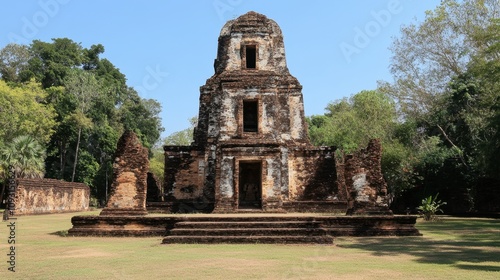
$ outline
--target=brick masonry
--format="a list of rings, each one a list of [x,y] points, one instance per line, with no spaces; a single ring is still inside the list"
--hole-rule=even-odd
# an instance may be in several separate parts
[[[380,171],[380,151],[375,144],[347,158],[346,162],[338,162],[335,157],[336,147],[314,147],[309,141],[304,113],[302,87],[296,78],[290,74],[286,63],[283,36],[277,23],[263,15],[253,12],[249,12],[225,24],[220,33],[217,57],[214,66],[215,73],[200,89],[200,99],[198,121],[194,134],[194,143],[190,146],[165,146],[165,190],[174,212],[236,212],[248,208],[258,211],[274,212],[287,211],[314,211],[318,209],[336,211],[343,206],[345,211],[349,201],[355,201],[349,204],[359,210],[350,212],[361,213],[359,207],[381,205],[385,202],[384,183]],[[359,184],[363,184],[363,192],[353,191]],[[370,203],[361,203],[367,194]],[[368,194],[372,188],[374,194]]]
[[[136,134],[131,131],[126,131],[121,137],[118,142],[113,167],[113,179],[109,198],[106,206],[101,213],[101,215],[146,215],[147,173],[149,169],[148,150],[142,146]]]
[[[17,186],[15,194],[14,213],[16,215],[43,214],[69,212],[87,211],[89,207],[90,189],[87,185],[80,183],[69,182],[53,179],[17,179]]]

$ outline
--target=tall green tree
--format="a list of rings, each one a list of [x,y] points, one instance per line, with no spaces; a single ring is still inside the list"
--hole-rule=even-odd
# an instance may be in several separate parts
[[[490,156],[495,149],[497,128],[494,124],[496,112],[495,105],[500,96],[498,63],[500,56],[499,36],[500,32],[499,24],[500,8],[498,0],[466,0],[462,1],[444,0],[434,11],[428,11],[423,22],[402,27],[400,37],[395,40],[392,46],[393,58],[391,65],[391,71],[394,77],[394,83],[380,83],[379,90],[385,92],[394,97],[400,110],[400,119],[414,127],[409,141],[402,141],[406,137],[398,138],[413,150],[409,157],[415,159],[412,170],[412,184],[426,189],[428,195],[440,192],[443,199],[454,200],[446,206],[460,210],[454,211],[466,211],[473,206],[476,185],[481,178],[494,174],[488,166],[494,167],[498,165]]]
[[[84,60],[84,50],[81,45],[67,38],[58,38],[52,39],[52,43],[34,40],[30,47],[32,53],[32,57],[28,63],[29,65],[24,76],[27,79],[35,78],[37,81],[41,82],[44,88],[48,88],[54,86],[63,86],[66,77],[72,68],[81,67]]]
[[[22,80],[22,76],[28,67],[28,63],[32,56],[28,46],[11,43],[6,46],[0,50],[0,74],[2,79],[7,82],[19,82]]]
[[[411,188],[415,182],[413,169],[416,163],[415,154],[407,143],[415,141],[413,133],[414,126],[399,123],[397,119],[396,104],[387,94],[376,90],[366,90],[353,95],[350,99],[345,98],[328,104],[325,115],[308,117],[310,139],[316,145],[330,145],[337,146],[342,152],[349,153],[366,146],[370,139],[377,138],[381,140],[383,148],[382,161],[382,169],[391,193],[396,196],[405,189]]]
[[[329,104],[326,108],[326,112],[324,116],[313,116],[308,119],[309,125],[309,132],[312,142],[318,145],[333,145],[343,149],[348,152],[355,150],[367,145],[370,139],[379,138],[385,143],[389,139],[396,124],[397,118],[395,104],[389,96],[379,91],[372,90],[370,91],[363,91],[354,95],[349,99],[343,99]]]
[[[92,120],[87,117],[89,111],[95,98],[99,93],[100,87],[93,74],[79,69],[74,69],[67,76],[65,83],[68,93],[74,96],[77,102],[77,110],[72,115],[73,119],[78,131],[75,151],[75,155],[71,180],[73,182],[75,178],[76,169],[78,162],[78,156],[82,131],[84,129],[90,129],[92,125]]]
[[[467,0],[460,2],[453,0],[444,0],[435,10],[427,12],[425,20],[421,23],[415,23],[401,27],[401,36],[394,40],[391,49],[393,54],[390,68],[394,78],[394,83],[381,82],[380,87],[396,98],[401,109],[406,116],[419,117],[432,110],[438,101],[438,97],[446,91],[447,84],[456,76],[464,73],[472,56],[485,47],[484,40],[478,40],[478,31],[486,29],[494,19],[499,17],[500,11],[498,0]]]
[[[40,144],[46,144],[54,132],[54,129],[57,124],[55,118],[56,114],[52,105],[47,103],[47,92],[43,90],[39,84],[32,81],[27,83],[16,86],[9,86],[5,81],[0,80],[0,143],[7,143],[17,136],[26,135],[32,135]]]

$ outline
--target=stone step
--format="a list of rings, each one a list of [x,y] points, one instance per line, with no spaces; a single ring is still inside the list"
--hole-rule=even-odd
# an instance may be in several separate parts
[[[275,221],[185,221],[176,223],[175,228],[193,228],[197,229],[214,228],[225,228],[223,229],[232,228],[300,228],[305,229],[320,228],[320,222],[298,221],[284,221],[279,220]]]
[[[187,229],[183,228],[173,228],[169,233],[170,236],[305,236],[323,236],[327,233],[322,229],[318,228],[314,229],[298,228],[231,228],[227,229],[223,228],[202,228],[198,229],[194,228]]]
[[[294,222],[292,221],[299,222],[309,222],[313,223],[318,222],[317,218],[313,217],[289,216],[284,215],[282,216],[222,216],[201,216],[183,217],[179,217],[180,222],[188,221],[191,222]]]
[[[323,236],[168,236],[163,239],[162,244],[169,244],[181,243],[188,244],[210,244],[229,243],[242,244],[246,243],[265,244],[326,244],[330,245],[333,244],[333,237],[325,235]]]

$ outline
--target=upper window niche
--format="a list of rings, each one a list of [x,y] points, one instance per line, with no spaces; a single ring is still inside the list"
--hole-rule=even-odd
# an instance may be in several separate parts
[[[245,55],[246,65],[245,65],[247,69],[256,69],[257,51],[257,46],[255,45],[246,45],[245,48]]]
[[[243,104],[243,132],[258,132],[258,101],[244,101]]]

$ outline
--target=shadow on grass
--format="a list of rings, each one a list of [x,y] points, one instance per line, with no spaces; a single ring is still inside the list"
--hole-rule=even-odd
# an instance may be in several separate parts
[[[52,235],[54,235],[62,237],[67,237],[68,235],[68,230],[60,230],[60,231],[49,233]]]
[[[492,265],[491,263],[500,263],[500,220],[490,220],[458,219],[456,220],[446,220],[436,223],[431,223],[427,222],[418,224],[418,228],[424,236],[420,237],[369,238],[357,239],[351,244],[338,244],[339,247],[359,249],[372,252],[374,256],[397,255],[409,255],[415,257],[417,262],[434,264],[453,265],[458,268],[467,270],[490,271],[500,272],[500,265]]]

